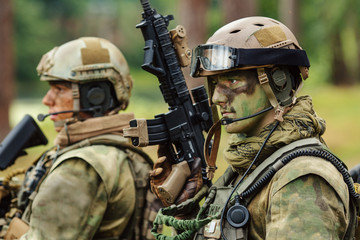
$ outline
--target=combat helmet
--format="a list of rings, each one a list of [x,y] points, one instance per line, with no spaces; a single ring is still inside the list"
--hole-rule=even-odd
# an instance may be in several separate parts
[[[193,50],[191,66],[191,76],[195,77],[215,75],[230,71],[252,69],[256,69],[259,81],[266,93],[272,106],[276,109],[276,119],[282,120],[282,114],[285,107],[289,106],[295,101],[297,92],[301,89],[302,83],[309,75],[308,70],[310,64],[305,51],[300,46],[293,33],[282,23],[273,19],[265,17],[247,17],[232,22],[224,26],[215,32],[208,40],[206,44],[200,45]],[[209,81],[209,95],[212,96],[213,87]]]
[[[122,110],[126,108],[129,102],[133,81],[130,75],[128,65],[121,51],[113,44],[106,39],[94,37],[83,37],[54,48],[45,54],[43,56],[37,67],[37,71],[41,81],[67,81],[71,82],[73,94],[75,115],[82,109],[92,109],[92,114],[94,117],[101,116],[110,110]]]

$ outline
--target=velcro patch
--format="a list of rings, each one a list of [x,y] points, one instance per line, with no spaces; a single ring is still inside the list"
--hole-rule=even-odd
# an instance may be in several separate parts
[[[254,35],[262,46],[266,47],[273,44],[283,41],[284,41],[287,39],[285,34],[282,29],[278,26],[273,26],[271,27],[263,28],[260,30],[254,33]]]
[[[109,63],[110,61],[109,51],[106,49],[101,47],[100,40],[98,39],[82,39],[85,43],[86,44],[86,48],[81,48],[81,53],[83,65],[93,64],[102,63]]]

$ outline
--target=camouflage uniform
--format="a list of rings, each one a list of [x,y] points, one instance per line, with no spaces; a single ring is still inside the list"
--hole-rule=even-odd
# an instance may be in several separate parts
[[[42,182],[32,203],[31,209],[28,208],[24,215],[24,220],[30,221],[30,231],[20,239],[47,239],[49,235],[54,239],[90,239],[100,237],[107,237],[118,236],[122,233],[128,222],[133,212],[134,208],[135,191],[134,182],[129,167],[127,156],[125,152],[115,147],[99,145],[77,149],[66,153],[59,158],[51,168],[48,174]]]
[[[148,188],[148,179],[144,178],[135,180],[137,172],[136,166],[142,166],[148,174],[150,164],[134,165],[133,160],[146,162],[141,156],[128,149],[128,140],[121,136],[121,131],[116,134],[110,134],[114,127],[121,127],[123,122],[127,124],[133,114],[119,114],[117,115],[93,118],[83,122],[78,122],[68,126],[69,136],[78,136],[76,143],[63,147],[59,152],[53,151],[48,153],[43,164],[51,163],[47,168],[47,172],[30,197],[30,201],[22,217],[24,221],[30,223],[30,230],[20,239],[48,239],[50,235],[52,239],[109,239],[121,236],[133,215],[135,206],[142,209],[142,206],[136,205],[136,187],[141,184]],[[100,123],[107,122],[108,134],[97,134]],[[62,138],[64,131],[61,131],[54,142]],[[78,139],[83,131],[88,135],[83,139]],[[97,139],[106,139],[93,145]],[[106,133],[105,129],[101,128],[101,133]],[[59,141],[60,146],[65,141]],[[75,130],[77,134],[72,134]],[[24,181],[26,185],[28,181]]]
[[[283,168],[277,172],[271,180],[255,197],[251,202],[248,207],[251,216],[249,230],[249,239],[343,239],[349,220],[349,195],[342,176],[332,164],[320,158],[310,157],[300,157],[293,160]]]
[[[332,163],[320,158],[308,156],[295,158],[278,171],[265,186],[255,193],[254,197],[243,201],[251,201],[247,206],[250,215],[250,219],[246,227],[238,229],[232,228],[226,220],[225,223],[223,230],[227,239],[235,239],[239,240],[252,239],[344,239],[345,234],[350,222],[349,192],[342,176]],[[207,211],[207,215],[215,215],[221,211],[230,192],[233,188],[233,183],[223,186],[218,183],[224,180],[220,178],[214,185],[216,190],[216,195],[209,207]],[[220,239],[220,234],[219,223],[218,221],[214,232],[209,231],[214,220],[209,223],[196,234],[194,239],[198,240],[203,239]],[[243,187],[241,183],[237,191],[242,193]],[[252,173],[248,177],[249,179],[257,175]]]

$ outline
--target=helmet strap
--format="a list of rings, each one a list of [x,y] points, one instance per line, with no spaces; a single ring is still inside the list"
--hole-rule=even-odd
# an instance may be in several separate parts
[[[258,79],[260,84],[265,92],[271,104],[274,108],[275,110],[275,114],[274,119],[279,121],[281,122],[283,121],[283,117],[282,117],[284,113],[285,107],[281,106],[276,98],[272,89],[269,82],[269,79],[266,72],[264,68],[257,68]]]
[[[73,117],[77,119],[79,119],[80,102],[80,98],[79,87],[78,83],[76,83],[72,82],[72,90],[73,104],[73,108],[74,112]]]

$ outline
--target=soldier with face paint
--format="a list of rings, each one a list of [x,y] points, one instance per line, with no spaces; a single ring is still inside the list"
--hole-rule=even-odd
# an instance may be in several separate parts
[[[256,78],[256,72],[252,70],[246,70],[242,71],[230,72],[220,75],[209,76],[208,79],[215,85],[215,90],[211,100],[220,107],[220,111],[223,118],[233,119],[251,115],[264,109],[264,107],[269,107],[270,105],[265,93],[257,83]],[[258,126],[263,125],[266,120],[263,116],[257,116],[252,119],[235,122],[231,124],[225,125],[225,130],[229,133],[244,133],[250,136],[255,135],[258,133],[256,129]]]
[[[353,239],[356,220],[355,202],[359,199],[345,165],[328,150],[322,136],[326,129],[325,121],[315,113],[310,96],[296,96],[307,77],[310,65],[306,54],[288,28],[276,20],[263,17],[249,17],[232,22],[222,27],[203,45],[199,46],[193,50],[191,73],[193,77],[206,76],[211,103],[216,105],[221,112],[222,118],[213,126],[222,124],[229,135],[228,145],[223,154],[229,166],[223,175],[206,191],[202,189],[195,197],[176,206],[171,206],[161,211],[155,224],[168,223],[177,229],[181,239],[347,239]],[[172,217],[186,211],[193,214],[191,209],[203,196],[207,197],[204,204],[192,222],[184,222]],[[208,160],[208,172],[216,169],[215,163]],[[155,164],[156,170],[165,166],[163,157],[161,163]],[[162,175],[155,170],[151,176],[153,180]],[[155,236],[161,236],[153,231]]]

